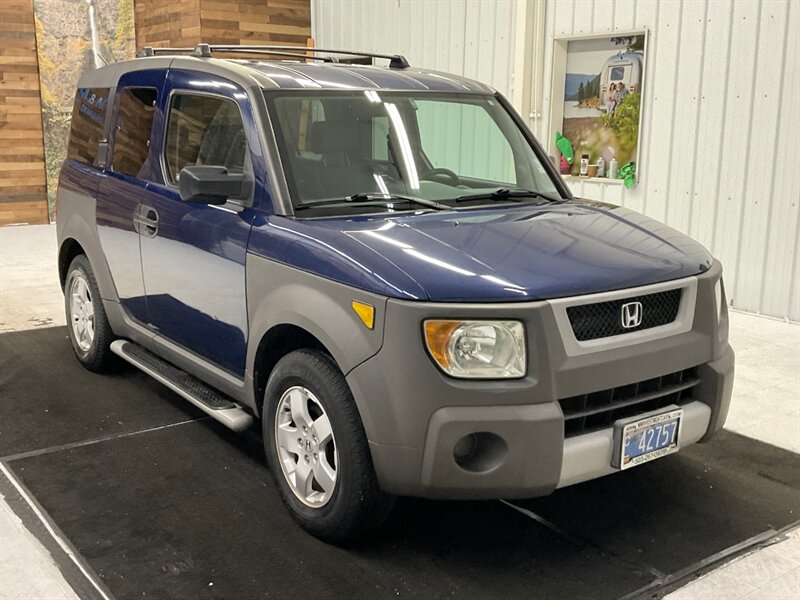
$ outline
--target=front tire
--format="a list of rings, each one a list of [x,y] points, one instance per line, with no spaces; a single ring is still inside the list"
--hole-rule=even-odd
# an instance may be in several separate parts
[[[289,353],[279,361],[270,377],[265,394],[262,424],[264,443],[268,464],[284,503],[297,522],[308,532],[324,541],[340,543],[364,533],[380,525],[389,514],[394,500],[380,490],[374,470],[365,433],[351,393],[343,376],[330,357],[318,351],[300,350]]]
[[[74,258],[68,269],[64,290],[68,334],[77,358],[88,370],[99,373],[108,371],[115,357],[109,348],[114,337],[106,315],[95,277],[86,255],[80,255]]]

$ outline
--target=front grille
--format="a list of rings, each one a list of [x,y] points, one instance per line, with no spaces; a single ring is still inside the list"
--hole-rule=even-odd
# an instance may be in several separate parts
[[[687,403],[691,398],[692,388],[698,384],[697,368],[695,367],[636,383],[559,400],[565,420],[565,437],[571,437],[610,427],[618,420],[666,407],[672,404],[679,405]]]
[[[577,341],[586,341],[623,334],[668,324],[673,322],[677,317],[680,304],[682,288],[596,303],[573,306],[567,308],[567,314]],[[622,305],[632,302],[640,302],[642,306],[641,316],[642,320],[639,326],[625,329],[622,325]]]

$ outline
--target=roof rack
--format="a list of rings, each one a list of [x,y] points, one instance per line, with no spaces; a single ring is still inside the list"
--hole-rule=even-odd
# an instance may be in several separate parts
[[[213,52],[263,54],[324,61],[329,62],[338,62],[333,57],[327,56],[323,57],[314,55],[318,53],[337,54],[342,55],[385,59],[389,60],[389,67],[395,69],[402,69],[409,68],[410,64],[404,56],[334,49],[325,49],[310,47],[279,45],[224,45],[200,43],[193,48],[172,48],[144,47],[137,56],[142,57],[186,53],[196,57],[211,57]]]

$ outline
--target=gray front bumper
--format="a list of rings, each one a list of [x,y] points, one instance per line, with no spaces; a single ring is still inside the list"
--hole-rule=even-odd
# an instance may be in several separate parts
[[[718,264],[697,278],[697,291],[690,328],[682,332],[590,353],[570,354],[552,304],[543,302],[485,305],[419,303],[388,301],[382,351],[346,375],[362,416],[379,481],[387,493],[436,498],[518,498],[545,495],[560,487],[611,473],[611,429],[564,439],[564,417],[557,399],[628,384],[695,367],[700,380],[684,410],[680,442],[682,446],[709,438],[723,425],[731,395],[734,357],[724,333],[727,322],[718,323],[713,288],[722,273]],[[421,323],[427,318],[477,318],[518,319],[524,322],[528,338],[528,370],[525,378],[501,382],[453,379],[444,375],[428,357],[423,348]],[[498,435],[508,447],[504,458],[499,465],[481,473],[465,470],[454,461],[453,447],[461,437],[477,431]]]

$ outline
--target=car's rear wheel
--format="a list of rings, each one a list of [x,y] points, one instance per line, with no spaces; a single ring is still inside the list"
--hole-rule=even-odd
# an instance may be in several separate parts
[[[86,255],[78,255],[71,263],[67,273],[64,291],[68,334],[75,353],[80,362],[88,369],[95,372],[105,372],[115,360],[109,346],[113,340],[113,334],[106,315],[94,275]]]
[[[351,393],[343,376],[329,356],[317,351],[300,350],[288,354],[278,362],[270,377],[265,394],[263,418],[264,445],[269,466],[285,504],[298,523],[311,534],[330,542],[342,542],[376,527],[389,515],[393,500],[380,490],[371,460],[365,433]]]

